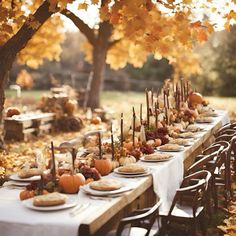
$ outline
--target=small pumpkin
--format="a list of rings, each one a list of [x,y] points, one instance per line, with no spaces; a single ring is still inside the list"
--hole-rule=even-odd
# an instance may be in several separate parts
[[[204,100],[202,95],[200,93],[194,92],[190,94],[188,98],[190,103],[193,105],[198,104],[202,104]]]
[[[65,104],[64,108],[67,114],[68,113],[70,115],[72,115],[74,112],[76,108],[76,102],[72,101],[73,100],[68,100]]]
[[[6,116],[9,117],[11,117],[15,115],[20,115],[20,110],[16,107],[9,107],[7,110]]]
[[[79,190],[80,186],[85,184],[85,177],[80,173],[74,175],[68,174],[63,174],[59,179],[59,186],[62,188],[63,192],[72,194],[73,193],[77,193]]]
[[[21,191],[19,196],[21,201],[24,200],[31,198],[33,198],[35,195],[34,191],[24,190],[22,191]]]
[[[110,159],[108,158],[103,158],[101,159],[95,159],[94,161],[94,165],[95,167],[102,176],[107,175],[112,171],[112,164]]]
[[[124,156],[126,157],[121,157],[119,160],[120,165],[123,166],[133,163],[137,162],[136,161],[136,158],[133,156]]]
[[[162,142],[162,140],[160,139],[155,139],[155,146],[161,146]]]
[[[97,117],[93,117],[91,120],[91,123],[97,125],[101,123],[102,121],[100,117],[96,116]]]

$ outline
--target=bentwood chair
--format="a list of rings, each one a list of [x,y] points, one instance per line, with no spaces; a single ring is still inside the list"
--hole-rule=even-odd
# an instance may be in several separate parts
[[[176,190],[176,193],[169,211],[166,216],[160,215],[162,219],[162,226],[158,232],[158,236],[162,236],[167,234],[171,227],[171,222],[180,223],[185,223],[183,224],[189,223],[191,227],[191,235],[197,235],[197,229],[199,225],[201,229],[202,235],[206,235],[205,214],[205,203],[206,205],[205,199],[208,187],[208,183],[211,177],[211,172],[204,170],[197,172],[185,177],[180,188]]]
[[[116,236],[123,236],[121,235],[130,236],[148,236],[154,223],[158,216],[158,211],[161,204],[161,201],[159,201],[153,206],[154,207],[137,210],[132,213],[131,216],[123,218],[119,223],[116,233]]]
[[[225,130],[231,129],[236,131],[236,122],[232,123],[229,123],[220,128],[214,135],[216,137],[220,136],[221,135],[222,135]]]
[[[225,141],[230,142],[232,138],[236,135],[236,133],[232,134],[224,134],[217,137],[216,136],[215,142],[221,141]]]
[[[197,156],[196,155],[195,162],[195,163],[201,159],[205,156],[210,154],[215,153],[216,155],[223,150],[222,145],[218,144],[219,145],[214,145],[214,147],[211,146],[203,150],[202,153]]]
[[[206,155],[203,155],[203,157],[197,161],[191,166],[189,168],[186,173],[188,175],[195,172],[202,170],[206,170],[210,172],[212,176],[209,186],[208,190],[209,191],[207,192],[212,194],[208,194],[206,199],[207,205],[207,209],[210,216],[211,214],[210,199],[210,195],[212,195],[212,197],[214,200],[215,209],[218,207],[217,194],[215,183],[214,174],[216,170],[218,163],[221,157],[220,155],[221,153],[224,149],[224,147],[220,145],[216,145],[208,148],[202,152]]]

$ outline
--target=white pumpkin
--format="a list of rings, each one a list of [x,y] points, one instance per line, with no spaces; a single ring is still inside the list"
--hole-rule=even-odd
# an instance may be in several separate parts
[[[113,160],[111,161],[112,165],[112,170],[113,170],[118,167],[120,166],[120,165],[119,161],[115,160]]]
[[[120,165],[123,166],[133,163],[137,162],[136,161],[136,158],[132,156],[127,156],[125,157],[121,157],[119,160]]]

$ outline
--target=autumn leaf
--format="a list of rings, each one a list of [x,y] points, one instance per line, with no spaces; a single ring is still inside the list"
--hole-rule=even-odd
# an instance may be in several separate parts
[[[197,34],[197,38],[199,42],[203,42],[207,41],[208,37],[206,31],[207,30],[201,29],[200,29]]]
[[[97,5],[99,2],[99,0],[91,0],[91,3],[95,5]]]
[[[78,10],[87,10],[88,6],[88,4],[86,3],[80,3],[78,6]]]

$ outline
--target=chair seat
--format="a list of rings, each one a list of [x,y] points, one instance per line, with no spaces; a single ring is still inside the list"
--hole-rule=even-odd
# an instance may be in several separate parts
[[[175,206],[171,214],[173,216],[181,217],[186,218],[193,218],[193,212],[192,207],[183,205],[179,205],[179,204]],[[196,217],[202,212],[203,208],[202,206],[200,207],[198,207],[196,211]]]
[[[125,228],[122,232],[122,236],[145,236],[147,232],[147,229],[142,228],[138,227],[132,227],[130,228]],[[107,235],[106,233],[106,236],[115,236],[116,234],[116,230],[114,230],[110,231]]]

